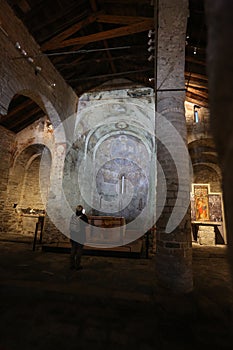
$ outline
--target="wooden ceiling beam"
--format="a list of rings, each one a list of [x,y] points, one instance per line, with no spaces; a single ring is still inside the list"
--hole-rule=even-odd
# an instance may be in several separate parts
[[[186,56],[185,59],[185,61],[200,65],[205,66],[206,66],[206,62],[202,60],[198,60],[198,59],[194,57]]]
[[[72,26],[67,29],[61,33],[57,35],[48,41],[44,43],[41,47],[42,50],[44,51],[48,49],[52,46],[56,45],[75,33],[84,27],[96,21],[97,15],[100,13],[95,13],[97,14],[92,14],[88,17]]]
[[[38,118],[45,114],[41,109],[39,106],[35,106],[31,111],[20,114],[20,117],[19,115],[14,118],[12,115],[12,117],[7,119],[5,122],[10,125],[10,126],[14,128],[15,127],[25,122],[27,122],[32,118],[34,122],[34,120],[33,116],[36,115],[38,116]]]
[[[87,60],[82,60],[81,63],[79,58],[79,60],[75,60],[69,63],[59,63],[56,65],[59,70],[61,70],[72,67],[75,69],[75,68],[79,68],[77,65],[78,62],[81,70],[81,66],[84,65],[96,64],[108,61],[108,58],[106,57],[97,57]],[[126,60],[124,61],[131,60],[129,61],[136,60],[141,60],[145,59],[145,55],[143,52],[139,52],[138,55],[133,54],[129,55],[123,55],[111,57],[113,61],[122,60]]]
[[[188,95],[186,95],[186,101],[191,103],[199,105],[201,107],[203,107],[208,108],[209,106],[207,101],[199,100],[201,99],[195,98],[193,95],[192,97]]]
[[[134,6],[138,4],[145,5],[150,5],[151,7],[151,0],[98,0],[98,2],[108,4],[114,4],[118,5],[116,4],[125,5],[132,5]]]
[[[117,72],[114,62],[112,60],[112,56],[111,54],[108,49],[106,52],[107,53],[105,53],[109,60],[109,63],[111,67],[112,72],[115,73]],[[96,0],[90,0],[91,7],[94,12],[97,12],[97,5]],[[104,46],[107,49],[109,48],[108,43],[106,39],[103,40]],[[102,23],[98,23],[98,27],[101,32],[103,31],[103,28]]]
[[[19,8],[24,12],[22,13],[28,13],[31,9],[30,5],[29,5],[28,1],[24,0],[19,0],[18,3]]]
[[[118,28],[97,33],[81,37],[74,38],[72,39],[68,39],[62,42],[58,42],[48,45],[42,47],[42,50],[50,50],[68,47],[74,45],[85,45],[90,43],[118,37],[125,36],[146,31],[154,28],[154,21],[153,19],[149,19],[142,22],[129,25]]]
[[[12,109],[11,109],[9,113],[3,116],[2,117],[0,120],[1,122],[18,113],[24,109],[25,109],[30,105],[35,104],[35,102],[33,100],[29,99],[19,104],[15,107]]]
[[[200,96],[200,95],[195,94],[188,91],[186,93],[186,100],[190,100],[188,101],[191,102],[201,106],[201,104],[206,107],[208,106],[208,99]]]
[[[188,89],[186,91],[194,94],[199,96],[203,98],[207,98],[206,99],[208,98],[208,94],[207,91],[203,91],[195,88],[188,87]]]
[[[94,80],[98,79],[107,78],[118,76],[121,76],[134,74],[141,74],[142,72],[146,73],[145,72],[153,71],[153,69],[147,68],[142,70],[130,71],[122,72],[111,74],[107,74],[95,76],[91,76],[89,77],[85,76],[78,78],[69,80],[71,81],[69,82],[82,81]]]
[[[97,16],[97,22],[105,23],[118,24],[131,24],[146,21],[144,20],[152,19],[149,17],[131,16],[121,16],[111,15],[101,14]]]
[[[201,80],[208,81],[208,77],[205,75],[192,72],[186,71],[185,74],[185,78],[187,78],[188,79],[193,77],[194,78],[200,79]]]
[[[195,82],[190,82],[189,80],[189,83],[186,83],[186,88],[190,88],[189,87],[191,88],[204,89],[207,91],[208,91],[208,86],[209,85],[198,82],[197,83]]]

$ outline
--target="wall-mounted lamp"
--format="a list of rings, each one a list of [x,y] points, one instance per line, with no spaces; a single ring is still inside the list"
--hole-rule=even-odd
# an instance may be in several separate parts
[[[19,50],[21,50],[21,46],[19,42],[16,42],[15,44],[15,48]]]
[[[155,43],[155,41],[151,39],[148,41],[148,44],[149,46]]]
[[[197,105],[194,105],[193,109],[194,111],[194,123],[198,123],[200,121],[199,116],[199,115],[198,111],[201,107]]]
[[[149,62],[153,61],[154,57],[154,55],[150,55],[148,58],[148,60]]]
[[[37,75],[41,72],[42,68],[39,66],[35,66],[35,75]]]
[[[27,56],[27,52],[23,49],[22,48],[21,53],[22,55],[26,57]]]
[[[154,51],[155,48],[152,46],[151,45],[148,49],[148,52]]]
[[[28,57],[27,59],[29,63],[34,63],[34,59],[32,57]]]
[[[155,31],[151,30],[149,30],[148,35],[149,39],[150,38],[155,34]]]

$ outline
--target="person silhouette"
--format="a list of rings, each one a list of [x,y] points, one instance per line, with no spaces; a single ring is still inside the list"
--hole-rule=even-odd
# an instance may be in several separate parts
[[[70,261],[70,268],[78,270],[82,269],[81,263],[81,259],[83,251],[83,248],[85,240],[85,229],[87,225],[88,221],[88,217],[87,216],[84,212],[83,206],[79,204],[76,208],[76,212],[71,216],[70,223],[70,240],[71,244]]]

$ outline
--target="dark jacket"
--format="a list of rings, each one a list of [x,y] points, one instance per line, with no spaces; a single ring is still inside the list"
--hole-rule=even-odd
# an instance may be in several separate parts
[[[79,216],[78,216],[75,214],[74,213],[71,217],[70,224],[70,239],[79,243],[84,244],[84,243],[86,239],[85,230],[88,223],[88,218],[86,214],[82,214]]]

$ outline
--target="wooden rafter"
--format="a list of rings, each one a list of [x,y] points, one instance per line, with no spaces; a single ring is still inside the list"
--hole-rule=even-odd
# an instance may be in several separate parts
[[[39,114],[44,115],[44,113],[39,106],[35,106],[32,110],[28,111],[25,113],[20,114],[20,116],[15,115],[15,118],[13,118],[13,116],[9,119],[7,119],[7,123],[11,125],[13,127],[17,127],[15,126],[19,125],[25,121],[29,120],[32,116],[32,119],[34,116]]]
[[[191,81],[190,83],[190,80],[188,84],[186,84],[186,88],[187,88],[191,87],[189,88],[205,89],[207,92],[208,90],[208,85],[206,83],[200,82],[195,82]]]
[[[186,93],[186,101],[191,103],[196,104],[202,107],[208,108],[209,104],[208,106],[208,101],[206,100],[200,100],[200,98],[188,93],[187,95]]]
[[[185,77],[188,79],[193,77],[194,78],[200,79],[201,80],[208,81],[208,77],[205,75],[197,73],[191,72],[185,72]]]
[[[153,29],[154,23],[153,19],[147,19],[147,20],[118,28],[97,33],[85,36],[69,39],[65,40],[61,42],[56,42],[48,44],[48,43],[42,46],[42,51],[49,50],[58,49],[68,47],[74,45],[85,45],[90,43],[99,41],[118,37],[125,36],[146,31],[150,29]]]
[[[70,36],[77,32],[81,29],[90,24],[94,22],[103,23],[121,24],[125,25],[129,24],[138,23],[150,19],[145,17],[122,16],[117,16],[107,15],[103,14],[103,11],[99,11],[92,14],[88,17],[72,26],[61,33],[57,35],[42,45],[42,50],[46,50],[48,46],[52,45],[54,43],[61,42],[66,39]]]
[[[61,42],[70,36],[77,32],[84,27],[96,21],[96,20],[98,13],[94,14],[92,14],[88,17],[72,26],[67,29],[61,33],[57,35],[42,45],[41,48],[42,50],[46,50],[50,47],[56,44]]]
[[[197,58],[189,56],[186,56],[185,60],[187,61],[185,62],[188,62],[204,66],[206,66],[206,62],[202,60],[198,60]]]
[[[189,87],[187,90],[187,92],[189,92],[199,96],[202,98],[203,98],[207,99],[208,97],[208,93],[205,89],[205,91],[195,88],[193,88]]]
[[[97,16],[97,22],[105,23],[118,24],[130,24],[137,23],[145,21],[149,19],[149,20],[152,19],[147,17],[131,16],[120,16],[112,15],[100,14],[98,15]]]
[[[24,109],[25,109],[30,105],[34,104],[35,102],[33,100],[29,99],[17,105],[17,107],[13,108],[9,113],[1,117],[0,121],[2,122],[3,121],[6,119],[7,119],[18,113]]]
[[[112,60],[112,56],[108,49],[106,52],[106,54],[109,60],[109,63],[111,67],[112,72],[115,73],[117,72],[114,62]],[[92,10],[95,12],[97,12],[97,5],[96,0],[89,0],[91,5]],[[105,39],[106,40],[103,40],[104,46],[107,50],[109,47],[107,40]],[[102,31],[103,31],[103,28],[102,23],[98,23],[98,26],[99,30]],[[98,20],[96,21],[98,22]]]

